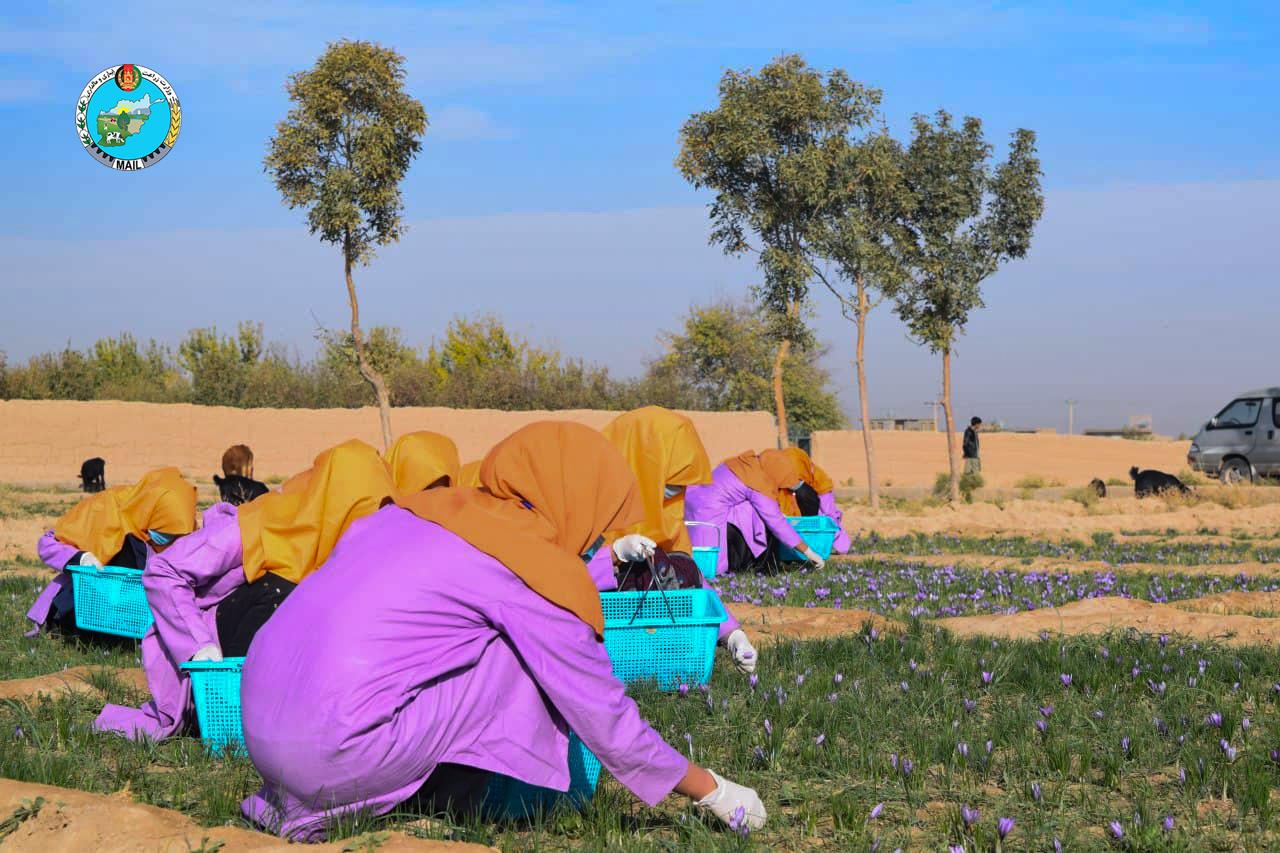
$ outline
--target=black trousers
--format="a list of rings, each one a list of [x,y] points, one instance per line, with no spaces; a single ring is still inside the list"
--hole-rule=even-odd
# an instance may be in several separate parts
[[[225,657],[242,657],[246,655],[253,638],[297,585],[293,583],[269,572],[255,582],[240,586],[219,604],[216,621],[220,648]]]
[[[736,572],[775,573],[781,568],[776,556],[777,538],[770,532],[766,531],[767,539],[766,546],[758,557],[753,554],[740,530],[734,524],[727,524],[726,536],[728,571]]]
[[[464,817],[480,813],[483,806],[487,788],[492,772],[460,764],[442,763],[436,767],[428,778],[407,804],[414,812],[430,815],[447,814],[458,817]]]

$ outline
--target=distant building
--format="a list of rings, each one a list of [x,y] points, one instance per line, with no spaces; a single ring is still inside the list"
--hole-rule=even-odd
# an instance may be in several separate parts
[[[891,417],[872,418],[869,422],[871,430],[890,431],[936,431],[936,424],[932,418],[899,417]]]

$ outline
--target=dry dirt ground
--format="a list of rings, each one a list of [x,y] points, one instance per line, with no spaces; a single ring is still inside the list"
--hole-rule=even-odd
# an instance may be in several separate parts
[[[294,850],[321,851],[359,850],[362,841],[375,842],[378,853],[399,853],[437,851],[463,853],[493,850],[479,845],[414,839],[400,832],[383,832],[335,843],[301,847],[288,844],[277,837],[233,827],[203,828],[179,812],[133,802],[125,792],[107,796],[64,788],[0,779],[0,820],[22,818],[18,825],[0,844],[3,849],[39,853],[95,851],[123,851],[142,853],[188,853],[199,850],[233,853]],[[35,803],[44,800],[35,814],[27,816]]]

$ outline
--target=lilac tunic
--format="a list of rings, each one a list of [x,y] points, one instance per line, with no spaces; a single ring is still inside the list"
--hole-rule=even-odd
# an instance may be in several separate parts
[[[775,498],[755,491],[747,486],[722,463],[714,470],[711,484],[689,486],[686,490],[686,519],[715,525],[719,530],[720,553],[716,573],[723,574],[728,567],[727,525],[732,524],[739,529],[754,556],[760,556],[767,543],[766,529],[787,547],[801,548],[804,541],[786,520]],[[694,545],[711,546],[717,544],[711,532],[706,527],[694,526],[689,528]]]
[[[596,553],[588,564],[588,570],[597,588],[602,592],[613,591],[617,589],[617,581],[613,562],[611,548],[603,545]],[[722,643],[734,631],[741,628],[741,624],[733,615],[726,604],[725,609],[728,618],[721,625],[717,640]],[[702,580],[702,588],[718,593],[703,575]]]
[[[414,794],[441,762],[458,763],[511,776],[536,785],[566,790],[568,731],[571,727],[616,778],[651,806],[662,800],[686,774],[689,763],[648,725],[613,673],[603,645],[576,616],[535,594],[510,570],[445,529],[392,505],[351,525],[321,570],[293,592],[256,636],[242,672],[242,718],[248,751],[265,784],[242,804],[247,817],[291,839],[313,839],[322,835],[327,817],[360,809],[383,815]]]
[[[843,527],[843,516],[832,492],[819,495],[819,514],[832,519],[839,529],[834,540],[833,553],[847,554],[851,547],[851,540],[848,533]]]
[[[130,738],[159,740],[176,734],[190,721],[193,709],[189,680],[178,668],[205,645],[217,645],[216,607],[229,593],[246,582],[242,567],[241,540],[235,506],[220,502],[205,512],[203,527],[149,560],[143,576],[143,583],[155,620],[141,641],[142,664],[152,699],[137,709],[108,703],[93,725],[96,731],[118,733]]]

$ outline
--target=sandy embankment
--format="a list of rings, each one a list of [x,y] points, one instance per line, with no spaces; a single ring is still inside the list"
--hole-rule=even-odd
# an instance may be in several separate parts
[[[984,480],[988,486],[1010,488],[1031,474],[1068,486],[1082,486],[1094,478],[1128,480],[1129,467],[1154,468],[1175,474],[1187,467],[1186,456],[1190,441],[1143,441],[1048,434],[1010,434],[992,433],[982,435],[981,444]],[[938,473],[948,471],[945,434],[941,433],[873,431],[878,475],[883,486],[932,487]],[[865,458],[861,431],[818,431],[812,437],[813,458],[828,471],[838,485],[845,485],[851,477],[855,486],[866,486]]]

